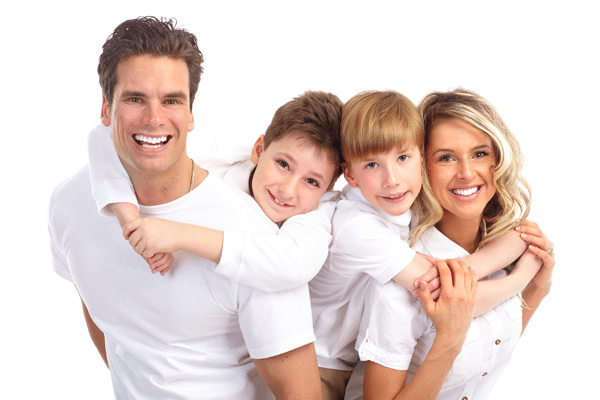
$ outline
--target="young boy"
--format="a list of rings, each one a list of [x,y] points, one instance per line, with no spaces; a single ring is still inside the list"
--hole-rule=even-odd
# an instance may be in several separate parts
[[[356,95],[344,105],[341,132],[342,151],[344,160],[343,171],[348,184],[343,190],[332,220],[332,241],[329,255],[323,267],[309,284],[316,340],[315,345],[320,372],[324,399],[343,399],[348,380],[358,359],[358,354],[354,347],[363,310],[365,294],[369,280],[373,279],[383,284],[392,280],[410,290],[413,280],[430,268],[430,262],[408,246],[410,226],[414,214],[420,218],[430,218],[433,210],[432,196],[427,179],[422,178],[423,124],[416,108],[410,100],[396,92],[366,92]],[[518,233],[512,232],[463,260],[482,277],[492,271],[506,267],[526,250],[526,244],[519,239]],[[502,288],[495,288],[476,300],[476,313],[482,313],[510,295],[502,292]]]
[[[278,233],[267,239],[260,235],[231,231],[224,232],[198,226],[149,218],[140,219],[135,194],[110,141],[109,129],[93,132],[89,139],[89,156],[94,198],[102,215],[110,215],[114,212],[135,250],[149,260],[157,253],[168,253],[184,249],[218,264],[215,270],[235,282],[267,291],[276,291],[296,287],[306,283],[316,274],[324,262],[331,237],[330,221],[338,194],[328,193],[341,173],[341,155],[339,137],[342,103],[337,96],[323,92],[309,91],[280,107],[276,112],[266,132],[257,139],[249,155],[238,148],[225,159],[218,158],[219,146],[213,140],[200,164],[229,183],[252,196],[266,215],[278,225],[287,220]],[[170,262],[159,256],[151,260],[154,273],[159,270],[164,275],[170,267]],[[158,141],[139,137],[151,146]]]

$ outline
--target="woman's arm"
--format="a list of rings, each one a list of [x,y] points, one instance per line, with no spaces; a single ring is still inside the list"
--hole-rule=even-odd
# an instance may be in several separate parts
[[[522,293],[522,297],[525,304],[523,311],[523,325],[522,332],[524,331],[534,313],[540,305],[542,301],[549,293],[551,288],[553,271],[555,264],[555,259],[554,246],[542,232],[538,225],[528,221],[520,227],[524,240],[530,241],[529,251],[542,261],[542,266],[539,271],[533,278]]]
[[[476,273],[460,260],[436,261],[440,275],[441,285],[441,293],[438,300],[434,301],[430,294],[428,285],[421,281],[419,285],[418,296],[423,306],[425,311],[436,327],[436,336],[431,349],[412,380],[406,385],[407,370],[399,371],[388,368],[374,362],[368,361],[365,367],[364,390],[364,400],[373,399],[431,399],[437,397],[447,375],[461,350],[473,317],[473,309],[475,296],[477,289]]]

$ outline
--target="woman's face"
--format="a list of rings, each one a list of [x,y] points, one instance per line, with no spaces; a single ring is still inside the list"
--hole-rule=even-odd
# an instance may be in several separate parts
[[[449,217],[472,221],[480,224],[485,206],[493,197],[496,191],[493,181],[493,168],[496,162],[491,139],[487,134],[459,119],[448,119],[437,123],[430,134],[428,148],[426,152],[426,163],[430,181],[434,194],[444,210],[444,219]]]

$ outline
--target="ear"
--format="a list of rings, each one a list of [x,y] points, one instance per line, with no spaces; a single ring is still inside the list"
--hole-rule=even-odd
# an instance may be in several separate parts
[[[195,127],[194,117],[193,116],[193,112],[191,112],[190,115],[190,122],[188,124],[187,132],[191,132]]]
[[[111,112],[110,105],[105,95],[102,96],[101,117],[101,121],[103,125],[107,127],[110,126],[111,122]]]
[[[342,163],[342,167],[344,176],[346,180],[351,187],[356,188],[358,185],[352,174],[351,169],[349,165],[345,163]]]
[[[259,137],[256,141],[252,149],[251,158],[251,162],[256,165],[258,164],[259,159],[261,155],[264,150],[264,134],[259,136]]]

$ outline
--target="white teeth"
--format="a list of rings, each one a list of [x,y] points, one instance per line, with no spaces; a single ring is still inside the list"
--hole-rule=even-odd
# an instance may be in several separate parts
[[[150,137],[138,134],[134,136],[135,140],[139,142],[141,142],[142,146],[148,148],[157,148],[159,147],[167,141],[167,136],[157,137]]]
[[[458,195],[465,196],[469,196],[475,193],[479,190],[480,187],[478,186],[467,190],[458,189],[454,190],[453,189],[453,193]]]
[[[274,200],[278,205],[282,205],[283,206],[287,204],[280,201],[276,198],[274,198]]]
[[[399,198],[403,196],[403,194],[399,194],[395,196],[387,196],[387,198],[391,199],[395,199]]]

